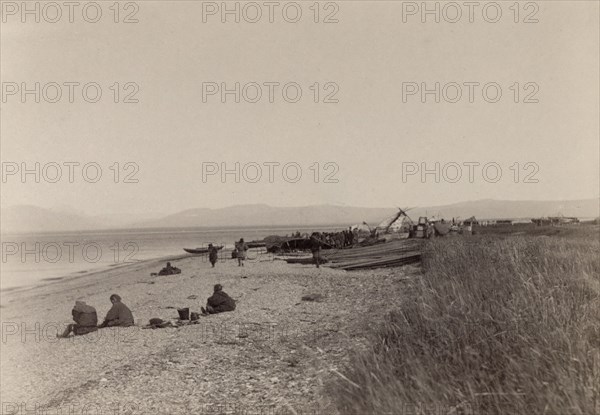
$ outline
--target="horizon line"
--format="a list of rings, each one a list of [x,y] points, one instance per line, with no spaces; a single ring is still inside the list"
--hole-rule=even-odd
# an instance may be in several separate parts
[[[216,210],[248,206],[265,206],[282,209],[291,208],[302,208],[326,206],[345,208],[374,209],[397,209],[399,206],[382,206],[372,207],[330,203],[286,206],[280,206],[267,203],[242,203],[218,207],[193,207],[183,208],[174,213],[156,213],[156,215],[161,215],[168,216],[189,210],[199,209]],[[464,203],[471,203],[485,201],[508,202],[569,202],[586,201],[600,199],[600,195],[594,197],[571,199],[502,199],[489,198],[465,200],[438,205],[432,205],[428,206],[422,205],[416,205],[410,209],[427,208],[431,208],[441,206],[449,206]],[[67,213],[88,216],[88,217],[108,215],[131,214],[140,214],[146,212],[116,212],[104,214],[99,214],[79,213],[69,212],[63,208],[51,207],[48,208],[32,204],[19,204],[15,205],[9,205],[1,210],[28,207],[36,208],[53,211],[51,210]]]

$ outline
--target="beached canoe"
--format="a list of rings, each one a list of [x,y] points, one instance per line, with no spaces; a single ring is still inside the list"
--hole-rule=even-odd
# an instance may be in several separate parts
[[[204,254],[208,253],[208,247],[204,247],[200,248],[183,248],[184,250],[185,251],[192,254]],[[221,246],[216,246],[217,250],[221,250],[223,248],[222,244]]]
[[[266,242],[262,241],[249,241],[251,242],[247,242],[246,244],[249,249],[254,248],[259,248],[266,247]]]

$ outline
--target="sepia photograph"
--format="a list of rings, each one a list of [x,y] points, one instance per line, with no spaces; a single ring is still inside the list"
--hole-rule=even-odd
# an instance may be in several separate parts
[[[403,1],[399,0],[0,0],[0,415],[600,415],[600,0]]]

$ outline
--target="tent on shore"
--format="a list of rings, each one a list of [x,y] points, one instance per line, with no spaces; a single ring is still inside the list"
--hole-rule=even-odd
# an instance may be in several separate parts
[[[403,209],[399,209],[395,214],[387,218],[377,225],[376,229],[381,233],[408,233],[413,225],[413,222]]]

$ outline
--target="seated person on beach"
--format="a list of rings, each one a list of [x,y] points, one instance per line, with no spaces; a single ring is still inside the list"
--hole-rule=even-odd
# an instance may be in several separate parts
[[[82,301],[77,301],[72,311],[72,314],[75,324],[69,324],[62,335],[57,334],[57,337],[62,338],[67,338],[72,331],[75,335],[83,335],[97,330],[97,324],[98,320],[96,311],[94,307],[88,305]]]
[[[235,310],[236,307],[235,300],[223,291],[222,290],[222,285],[217,283],[214,287],[214,292],[212,296],[208,298],[207,303],[206,310],[203,306],[201,309],[203,315],[213,314]]]
[[[103,323],[99,326],[100,328],[107,327],[114,327],[116,326],[125,327],[134,326],[134,319],[131,311],[125,304],[121,302],[121,298],[118,294],[114,294],[110,296],[110,300],[113,305],[111,309],[108,312]]]
[[[157,274],[160,276],[167,275],[180,274],[181,272],[181,270],[179,268],[171,266],[170,262],[167,262],[167,265]]]

